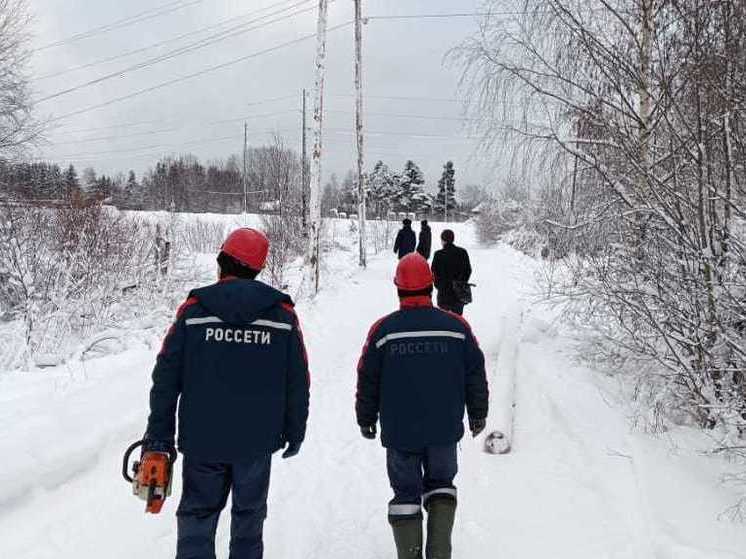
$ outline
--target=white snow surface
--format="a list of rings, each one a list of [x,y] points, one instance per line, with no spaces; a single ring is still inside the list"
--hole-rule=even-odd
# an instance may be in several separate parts
[[[681,430],[660,438],[631,432],[625,408],[610,382],[598,373],[573,364],[570,343],[548,312],[530,303],[535,261],[507,247],[479,248],[468,226],[457,226],[458,240],[469,249],[473,260],[476,303],[466,313],[487,357],[493,392],[493,425],[505,421],[499,378],[515,368],[515,401],[513,452],[499,457],[482,452],[483,441],[466,437],[460,445],[459,507],[454,534],[454,557],[461,559],[511,558],[634,559],[726,559],[746,557],[746,528],[720,515],[738,499],[735,491],[720,480],[737,466],[703,454],[708,442],[700,432]],[[123,449],[143,433],[152,366],[166,322],[133,333],[122,353],[34,372],[0,373],[0,557],[18,559],[126,559],[175,555],[175,511],[180,491],[178,465],[174,493],[160,516],[144,515],[142,502],[134,498],[119,474]],[[287,559],[392,558],[395,554],[385,507],[391,496],[385,470],[385,453],[379,443],[362,440],[354,419],[355,370],[359,353],[371,322],[397,307],[392,279],[395,262],[392,253],[371,257],[368,270],[356,270],[354,250],[334,254],[325,277],[325,288],[314,301],[302,300],[298,307],[309,351],[313,377],[308,437],[299,456],[287,461],[275,458],[265,535],[266,557]],[[227,557],[228,511],[222,517],[218,538],[218,557]],[[204,282],[212,280],[211,258],[205,258]]]

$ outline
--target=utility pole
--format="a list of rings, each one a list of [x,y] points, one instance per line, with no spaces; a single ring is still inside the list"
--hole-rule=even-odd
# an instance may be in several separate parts
[[[247,175],[247,149],[248,133],[247,122],[244,125],[243,163],[242,185],[243,189],[243,204],[244,224],[248,223],[247,222],[248,206],[248,198]]]
[[[364,145],[363,122],[362,65],[362,25],[361,6],[362,0],[354,0],[355,6],[354,28],[355,50],[355,66],[356,114],[355,112],[357,145],[358,199],[359,241],[359,265],[363,268],[367,267],[366,217],[367,208],[366,199],[366,183],[364,169]]]
[[[302,91],[302,167],[301,174],[302,186],[301,190],[302,206],[302,229],[304,237],[308,237],[307,208],[308,171],[307,160],[307,95],[305,87]]]
[[[321,218],[321,175],[323,104],[324,92],[327,26],[328,16],[328,0],[319,0],[317,31],[317,48],[315,64],[314,115],[314,143],[310,173],[310,199],[309,240],[307,260],[311,272],[310,277],[315,293],[318,293],[320,278],[320,248]]]

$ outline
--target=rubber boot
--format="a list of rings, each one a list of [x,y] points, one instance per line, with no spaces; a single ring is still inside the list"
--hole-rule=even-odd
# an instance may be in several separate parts
[[[397,519],[389,519],[390,523],[392,527],[396,546],[398,559],[422,559],[423,535],[422,516]]]
[[[428,511],[427,532],[426,559],[451,559],[452,550],[451,537],[457,504],[453,498],[436,496],[430,499],[426,506]]]

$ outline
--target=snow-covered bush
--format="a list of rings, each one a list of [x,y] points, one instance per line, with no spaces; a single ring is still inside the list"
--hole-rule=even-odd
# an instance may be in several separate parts
[[[554,236],[541,217],[541,206],[535,201],[530,199],[525,190],[512,186],[498,192],[480,205],[480,212],[475,220],[479,241],[484,244],[492,244],[502,240],[522,252],[536,257],[549,250],[552,255],[556,257],[558,251],[549,249],[550,245],[555,245]]]
[[[517,200],[505,195],[497,195],[482,205],[481,212],[476,221],[478,235],[481,242],[487,244],[494,243],[500,240],[507,232],[512,231],[524,225],[526,221],[527,208]]]
[[[218,252],[227,235],[227,229],[225,224],[217,222],[198,219],[182,219],[177,222],[174,228],[174,242],[177,250],[188,254],[203,253],[209,254]]]
[[[745,120],[746,68],[741,62],[746,56],[746,26],[731,23],[744,20],[742,2],[720,2],[716,7],[698,2],[618,2],[613,6],[591,0],[560,2],[525,1],[518,27],[487,17],[480,34],[468,40],[454,53],[465,69],[463,82],[486,154],[502,148],[524,178],[545,177],[553,183],[537,190],[536,231],[547,231],[547,255],[559,256],[550,293],[561,298],[567,315],[589,334],[601,359],[614,365],[616,374],[632,381],[637,399],[646,401],[654,427],[684,422],[709,429],[725,448],[743,448],[746,429],[746,196],[746,135]],[[499,207],[483,216],[481,230],[486,237],[499,235],[511,221]],[[499,0],[487,0],[488,7],[499,7]]]
[[[96,206],[53,209],[4,205],[0,207],[0,311],[6,320],[16,322],[15,339],[21,343],[13,348],[3,347],[0,363],[5,368],[63,360],[71,344],[113,320],[112,313],[121,301],[134,296],[148,283],[157,281],[158,275],[152,256],[154,236],[151,226]]]
[[[369,246],[372,246],[374,252],[377,253],[388,251],[393,247],[394,237],[397,230],[396,225],[387,219],[372,220],[367,222],[368,230],[368,240]]]
[[[287,266],[295,259],[303,255],[307,245],[307,240],[304,236],[301,217],[294,215],[284,213],[276,215],[262,215],[263,229],[270,242],[270,250],[268,255],[266,268],[271,284],[280,289],[285,288]]]

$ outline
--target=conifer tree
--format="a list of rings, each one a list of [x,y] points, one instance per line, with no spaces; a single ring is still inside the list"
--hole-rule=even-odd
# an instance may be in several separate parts
[[[453,161],[448,161],[444,166],[442,175],[438,183],[438,192],[435,201],[435,210],[438,214],[451,215],[459,207],[456,199],[455,176],[455,171]]]
[[[431,202],[430,198],[424,191],[423,186],[425,182],[423,173],[419,167],[415,162],[408,160],[405,165],[404,169],[396,185],[395,192],[393,197],[395,210],[401,212],[428,213],[431,207]]]

